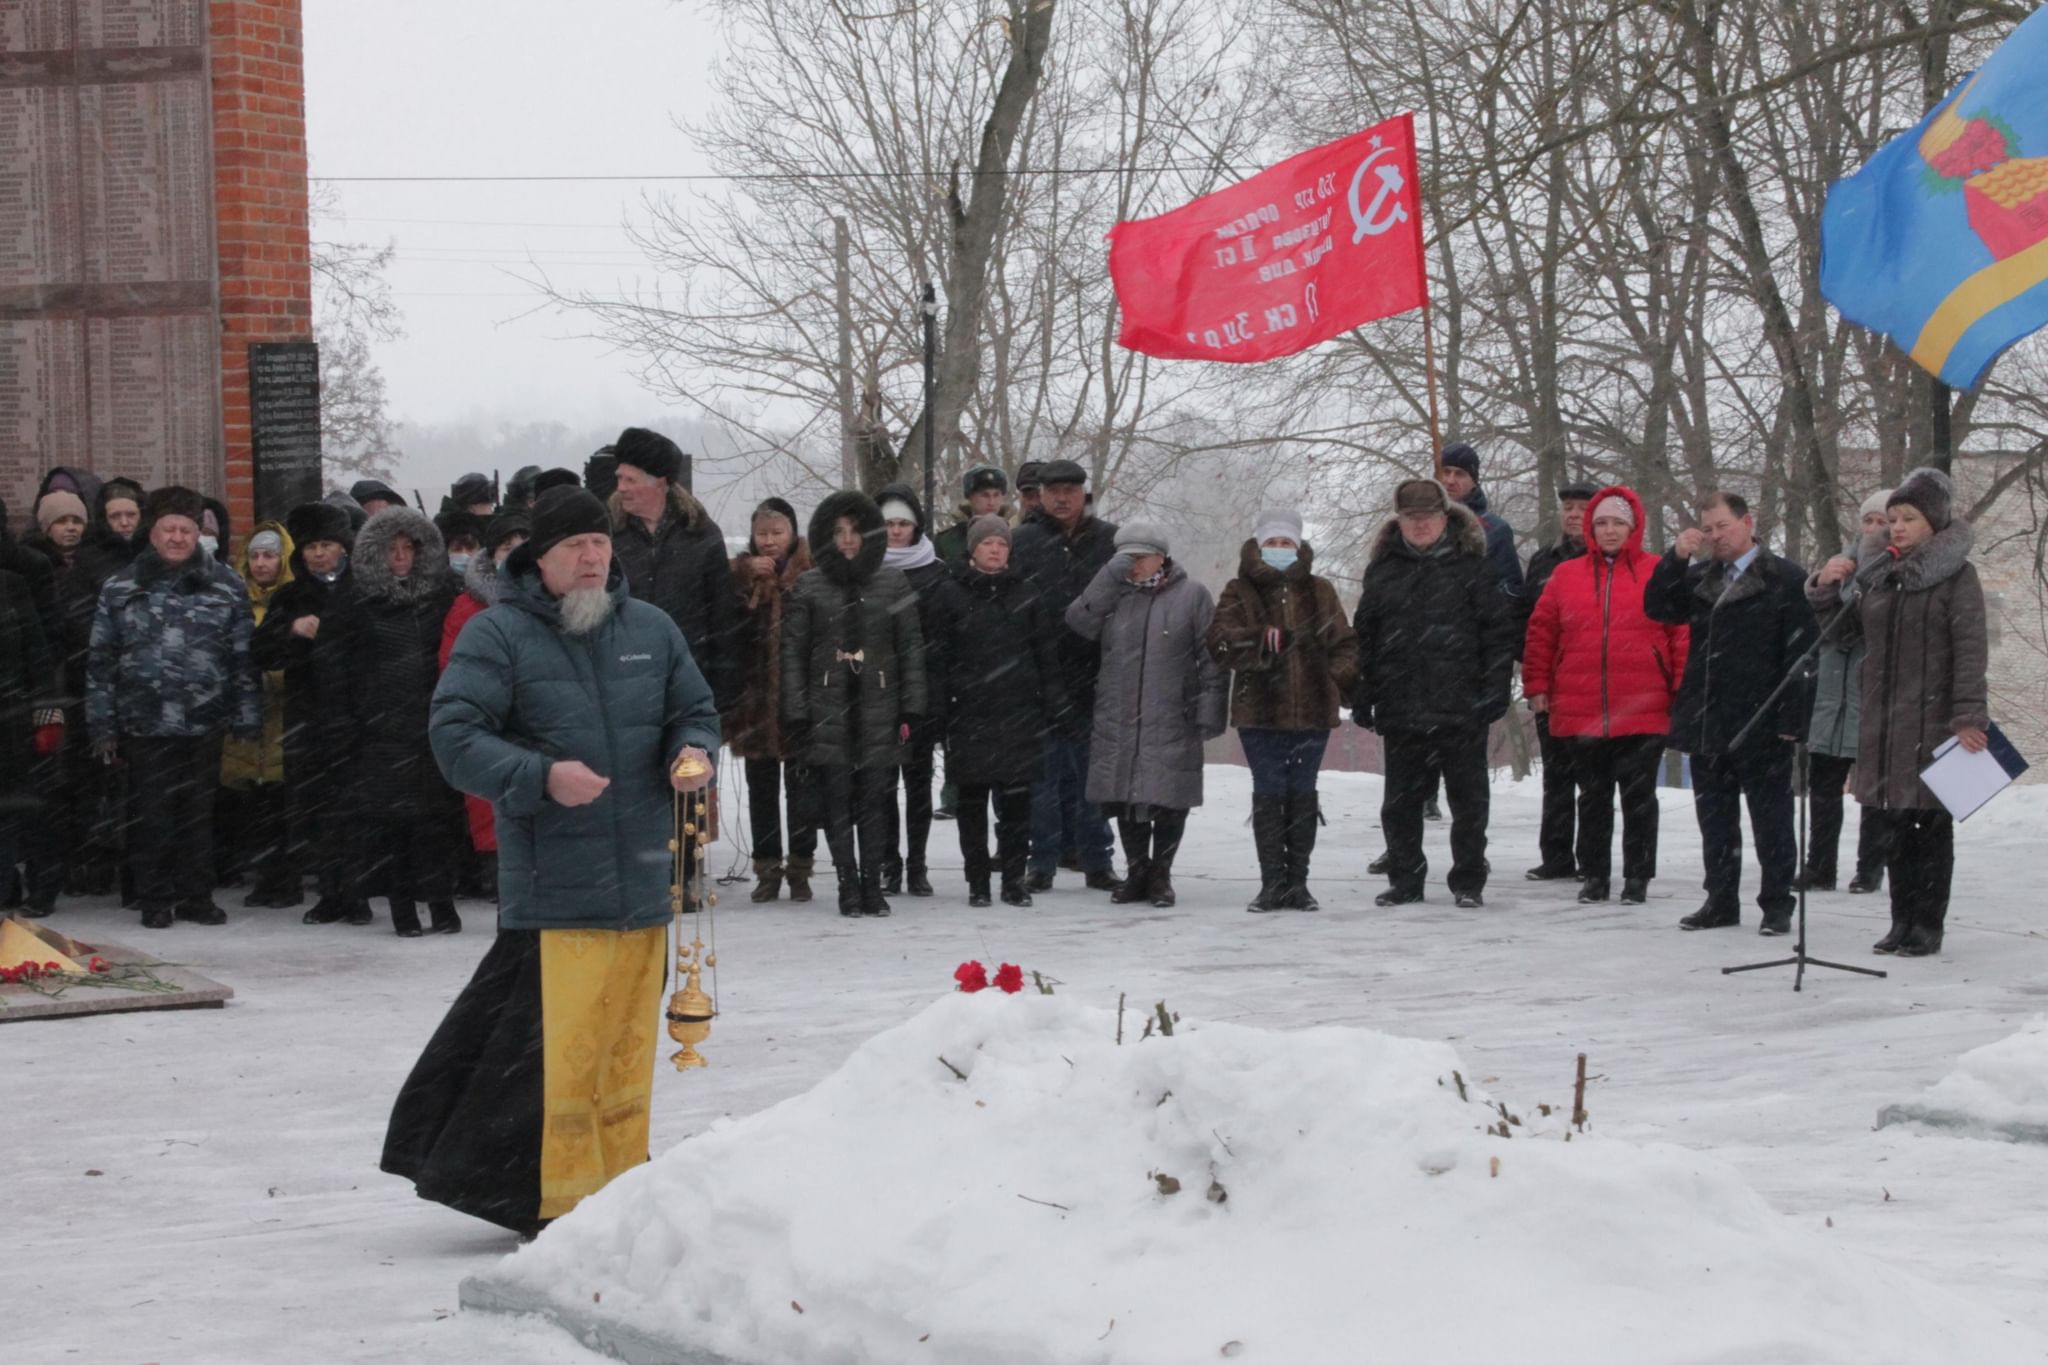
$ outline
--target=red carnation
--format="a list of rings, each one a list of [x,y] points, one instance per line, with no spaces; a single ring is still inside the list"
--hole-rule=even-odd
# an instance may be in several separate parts
[[[110,970],[110,965],[103,957],[93,956],[90,960],[88,966],[90,972],[94,974],[104,974]]]
[[[989,983],[984,966],[979,961],[969,961],[959,965],[954,974],[959,990],[966,993],[976,993],[986,988]]]
[[[1005,963],[1000,966],[994,978],[994,984],[1003,992],[1012,994],[1020,992],[1023,987],[1023,974],[1021,968],[1014,964]]]

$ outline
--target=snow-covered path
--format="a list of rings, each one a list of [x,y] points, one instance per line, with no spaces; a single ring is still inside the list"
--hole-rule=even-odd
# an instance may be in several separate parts
[[[1871,1128],[1882,1104],[1916,1097],[1968,1049],[2007,1035],[2048,1005],[2048,936],[2043,930],[2048,788],[2012,792],[1958,833],[1957,895],[1941,960],[1876,960],[1867,947],[1884,929],[1883,897],[1815,896],[1813,952],[1892,971],[1882,982],[1817,969],[1794,995],[1789,968],[1724,978],[1720,967],[1779,956],[1787,944],[1744,929],[1685,935],[1674,921],[1699,903],[1697,839],[1687,793],[1665,792],[1662,873],[1647,908],[1578,907],[1567,887],[1523,883],[1519,871],[1533,861],[1536,784],[1500,782],[1494,798],[1494,882],[1484,911],[1455,911],[1441,885],[1446,827],[1431,825],[1432,899],[1391,912],[1372,908],[1378,779],[1335,775],[1324,783],[1330,822],[1317,857],[1321,915],[1244,915],[1253,883],[1244,771],[1210,768],[1210,805],[1192,817],[1175,910],[1112,906],[1069,874],[1030,911],[966,908],[950,824],[934,827],[935,900],[898,897],[891,920],[843,922],[827,905],[753,907],[734,885],[719,918],[723,1004],[704,1072],[657,1075],[654,1146],[664,1150],[720,1114],[746,1114],[812,1086],[864,1039],[945,993],[962,958],[1020,962],[1094,1004],[1167,1002],[1184,1016],[1280,1027],[1338,1022],[1451,1042],[1490,1089],[1523,1105],[1569,1102],[1575,1053],[1589,1053],[1591,1123],[1607,1135],[1712,1149],[1787,1216],[1918,1274],[2048,1333],[2048,1155],[2037,1148]],[[375,1168],[389,1103],[426,1037],[486,946],[488,907],[469,907],[469,934],[404,942],[377,928],[302,928],[295,912],[232,911],[228,928],[144,935],[128,911],[66,908],[52,924],[82,938],[114,936],[192,965],[238,990],[228,1009],[0,1026],[0,1143],[8,1153],[8,1273],[15,1303],[41,1307],[42,1331],[12,1333],[6,1358],[19,1361],[590,1360],[558,1333],[455,1314],[457,1282],[511,1250],[511,1237],[425,1202]]]

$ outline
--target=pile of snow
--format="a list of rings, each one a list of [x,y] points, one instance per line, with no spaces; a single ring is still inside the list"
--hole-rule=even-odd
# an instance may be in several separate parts
[[[1927,1091],[1920,1103],[1887,1107],[1880,1115],[1880,1126],[1898,1122],[1917,1122],[1956,1130],[1969,1135],[2048,1142],[2048,1017],[2037,1016],[2017,1033],[1963,1054],[1952,1072]]]
[[[952,995],[868,1042],[813,1090],[746,1118],[723,1122],[615,1182],[485,1277],[497,1290],[587,1321],[594,1314],[633,1336],[746,1362],[971,1365],[1177,1364],[1222,1358],[1280,1363],[1492,1360],[1580,1365],[2043,1360],[2048,1343],[1978,1306],[1791,1224],[1714,1157],[1567,1133],[1564,1117],[1504,1108],[1473,1083],[1450,1046],[1336,1026],[1288,1032],[1186,1021],[1169,1037],[1138,1038],[1142,1017],[1092,1009],[1056,996]]]

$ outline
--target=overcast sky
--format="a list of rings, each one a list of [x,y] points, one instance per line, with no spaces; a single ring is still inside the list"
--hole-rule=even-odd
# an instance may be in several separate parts
[[[675,124],[705,108],[716,33],[695,5],[663,0],[304,0],[310,155],[313,176],[618,175],[688,174],[706,169]],[[398,246],[390,278],[405,316],[406,337],[378,348],[394,417],[410,423],[435,423],[480,416],[601,425],[654,409],[626,362],[585,336],[583,319],[546,310],[513,275],[532,257],[562,286],[605,288],[646,274],[620,227],[648,192],[690,195],[690,186],[620,180],[579,183],[336,183],[345,222],[316,224],[316,235]]]

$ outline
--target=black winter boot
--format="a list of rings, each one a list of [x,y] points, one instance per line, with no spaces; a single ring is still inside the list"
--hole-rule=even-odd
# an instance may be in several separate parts
[[[321,925],[339,922],[349,915],[350,907],[346,901],[334,896],[323,895],[316,902],[302,917],[302,923],[310,925]]]
[[[885,917],[891,915],[891,908],[885,896],[885,885],[881,869],[871,864],[862,867],[859,890],[860,914],[869,917]]]
[[[879,870],[879,890],[887,894],[901,894],[904,867],[901,861],[892,858],[882,864]]]
[[[424,932],[438,934],[453,934],[461,932],[463,926],[452,901],[433,901],[429,903],[430,923]]]
[[[1284,794],[1255,794],[1252,798],[1252,827],[1257,860],[1260,872],[1261,888],[1246,906],[1248,912],[1263,913],[1282,908],[1290,888],[1287,863],[1288,797]]]
[[[1286,855],[1287,861],[1286,890],[1281,904],[1282,908],[1306,911],[1319,911],[1320,904],[1308,888],[1307,879],[1320,821],[1319,792],[1293,793],[1287,798]]]
[[[356,897],[348,906],[345,916],[346,922],[353,926],[364,926],[373,922],[373,913],[366,898]]]
[[[971,908],[989,907],[992,903],[989,878],[985,875],[979,879],[970,881],[968,902]],[[1007,899],[1008,891],[1007,885],[1004,892]]]
[[[842,916],[857,917],[862,913],[861,881],[858,869],[850,865],[835,864],[839,912]]]
[[[909,894],[922,897],[933,896],[935,892],[928,876],[928,869],[920,862],[909,864],[907,871],[907,885]]]
[[[1153,827],[1151,822],[1118,817],[1118,832],[1126,855],[1126,875],[1123,884],[1111,892],[1110,899],[1115,904],[1132,904],[1148,900]]]
[[[422,936],[424,932],[418,919],[416,902],[410,899],[393,896],[388,899],[395,934],[400,937],[415,938]]]

